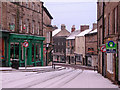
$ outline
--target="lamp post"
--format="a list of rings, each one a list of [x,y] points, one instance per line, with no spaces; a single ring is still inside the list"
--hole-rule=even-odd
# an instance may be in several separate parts
[[[48,65],[47,61],[48,62],[47,58],[48,60],[47,55],[48,57],[48,51],[49,43],[47,43],[46,46],[46,66]]]

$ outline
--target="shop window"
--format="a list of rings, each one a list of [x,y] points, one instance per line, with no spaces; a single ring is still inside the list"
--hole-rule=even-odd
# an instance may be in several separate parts
[[[19,43],[11,43],[11,45],[10,52],[11,50],[10,54],[10,58],[13,59],[19,59]]]
[[[113,73],[113,54],[111,53],[107,53],[107,70],[109,73]]]

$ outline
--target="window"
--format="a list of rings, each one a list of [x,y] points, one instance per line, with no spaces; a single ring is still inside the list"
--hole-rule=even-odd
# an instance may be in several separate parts
[[[32,4],[32,8],[34,11],[35,7],[35,4],[33,2]]]
[[[68,54],[70,54],[70,48],[68,48]]]
[[[69,45],[69,39],[68,41],[68,47]]]
[[[26,33],[29,33],[29,21],[30,20],[26,19]]]
[[[105,27],[104,25],[105,31],[105,38],[107,35],[106,36],[107,31],[106,24],[107,26],[106,22],[107,24],[106,19],[105,17],[104,21]]]
[[[60,45],[60,42],[58,42],[58,45]]]
[[[38,12],[40,12],[40,5],[38,5]]]
[[[115,35],[118,31],[118,28],[117,30],[118,24],[118,20],[117,22],[118,18],[118,7],[116,7],[115,10],[115,21],[114,19],[115,23]]]
[[[110,13],[108,16],[108,36],[110,33]]]
[[[34,35],[34,23],[36,22],[32,21],[32,32]]]
[[[37,29],[37,33],[39,36],[40,31],[39,33],[40,26],[39,28],[40,24],[38,21]]]
[[[15,31],[15,16],[13,15],[11,15],[11,19],[10,22],[11,20],[10,25],[10,29],[11,31]]]
[[[113,54],[111,53],[107,53],[107,70],[109,73],[113,73]]]
[[[28,9],[28,0],[26,0],[26,6]]]
[[[21,33],[22,31],[22,18],[20,18],[19,21],[19,29]]]
[[[47,32],[47,43],[50,43],[50,32]]]

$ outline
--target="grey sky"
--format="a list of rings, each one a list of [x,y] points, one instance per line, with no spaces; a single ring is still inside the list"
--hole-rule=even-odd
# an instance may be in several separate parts
[[[92,23],[97,22],[96,20],[97,18],[97,6],[96,2],[45,2],[44,4],[47,8],[53,17],[52,24],[53,25],[57,25],[60,29],[61,24],[65,24],[67,29],[67,30],[71,31],[71,26],[74,25],[75,25],[77,30],[78,29],[80,28],[80,25],[86,24],[88,25],[89,23],[91,29],[92,27]]]

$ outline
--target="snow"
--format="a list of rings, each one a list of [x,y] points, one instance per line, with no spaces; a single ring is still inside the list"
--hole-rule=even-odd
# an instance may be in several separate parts
[[[46,72],[42,73],[38,72],[28,72],[12,71],[5,71],[1,74],[3,75],[2,82],[2,87],[5,88],[118,88],[118,86],[113,84],[112,83],[111,81],[106,78],[105,78],[100,74],[95,71],[89,70],[85,70],[69,68],[65,68],[67,69],[64,69],[56,71]]]
[[[88,29],[84,31],[82,31],[79,35],[78,33],[77,37],[81,36],[85,36],[85,34],[87,34],[93,29]]]
[[[62,30],[60,29],[56,29],[52,32],[52,36],[54,36]]]
[[[94,30],[88,33],[90,33],[90,34],[98,32],[97,31],[97,29]]]
[[[80,30],[75,30],[74,32],[70,32],[72,33],[65,39],[75,39],[75,36],[79,34],[80,32]]]

